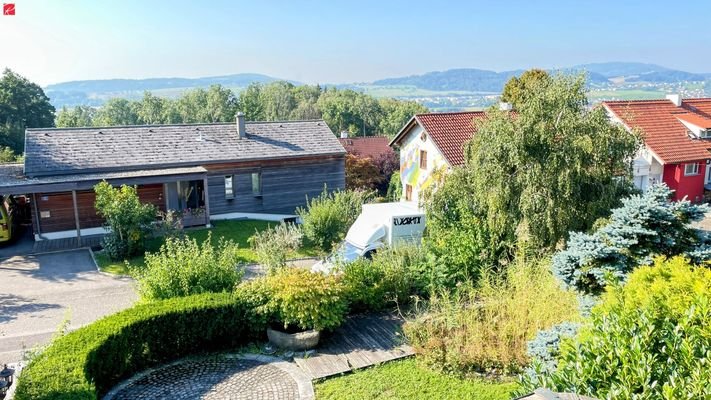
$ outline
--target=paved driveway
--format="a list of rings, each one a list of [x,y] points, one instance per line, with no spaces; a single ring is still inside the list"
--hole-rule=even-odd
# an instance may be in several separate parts
[[[20,361],[23,347],[28,349],[38,344],[47,342],[65,318],[69,319],[71,330],[89,323],[105,315],[110,314],[130,306],[137,298],[133,288],[133,282],[128,278],[115,278],[98,272],[89,251],[85,249],[28,256],[18,256],[7,259],[0,260],[0,363]]]

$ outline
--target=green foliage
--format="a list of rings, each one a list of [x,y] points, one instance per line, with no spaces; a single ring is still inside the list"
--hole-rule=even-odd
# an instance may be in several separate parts
[[[629,281],[625,286],[616,285],[609,287],[601,306],[594,309],[590,323],[574,340],[563,343],[557,369],[552,372],[541,371],[540,375],[524,378],[523,390],[542,386],[561,391],[571,391],[600,398],[639,399],[699,399],[711,397],[711,367],[709,363],[711,359],[711,271],[704,267],[694,267],[681,257],[668,260],[658,259],[652,267],[641,267],[630,274]]]
[[[302,221],[302,228],[306,239],[322,250],[327,252],[331,250],[334,244],[342,240],[350,227],[355,221],[362,209],[362,204],[370,198],[371,194],[366,192],[349,190],[330,192],[324,186],[324,191],[317,197],[308,200],[305,208],[299,207],[296,211]]]
[[[478,287],[463,285],[453,292],[443,291],[432,296],[427,307],[405,325],[405,333],[421,359],[437,369],[459,373],[480,372],[504,374],[519,370],[527,364],[526,346],[539,330],[548,328],[560,322],[578,318],[576,293],[562,289],[543,262],[532,262],[518,261],[508,267],[504,277],[487,273],[480,279]]]
[[[26,128],[41,128],[54,126],[54,108],[40,86],[31,82],[25,78],[6,68],[0,79],[0,147],[9,147],[16,153],[22,153],[24,149],[24,137]]]
[[[285,267],[288,255],[298,250],[301,246],[303,235],[300,228],[293,224],[283,224],[260,231],[256,231],[249,241],[260,265],[272,271],[278,268]]]
[[[168,238],[157,253],[145,253],[145,267],[136,272],[139,292],[144,300],[164,299],[208,292],[220,292],[231,291],[241,278],[244,270],[238,268],[240,257],[237,246],[234,242],[221,239],[215,247],[211,242],[211,234],[208,238],[199,245],[196,239],[186,238]]]
[[[257,324],[253,314],[253,307],[238,295],[224,293],[199,295],[141,304],[105,318],[70,333],[56,340],[24,369],[15,394],[16,400],[67,400],[98,399],[116,384],[139,371],[192,354],[232,348],[263,335],[265,326]]]
[[[551,77],[545,70],[539,69],[531,69],[522,73],[520,77],[512,77],[504,86],[501,97],[501,101],[510,103],[516,108],[528,100],[533,93],[550,83]]]
[[[528,93],[517,106],[517,115],[513,119],[510,113],[493,108],[487,111],[487,117],[479,122],[477,133],[465,149],[466,160],[462,184],[468,185],[462,190],[471,192],[471,207],[486,226],[493,253],[497,252],[499,247],[509,248],[509,257],[517,242],[525,242],[527,248],[535,251],[552,249],[572,230],[588,230],[599,217],[608,213],[631,188],[630,180],[618,174],[630,174],[630,163],[641,141],[638,136],[611,122],[601,107],[589,109],[586,97],[584,77],[553,76],[548,83],[536,84],[533,93]]]
[[[388,201],[400,201],[402,198],[402,185],[400,171],[396,171],[392,173],[390,178],[387,190],[387,194],[386,196]]]
[[[284,268],[274,272],[263,279],[269,294],[269,299],[265,306],[273,322],[283,325],[285,329],[294,327],[304,330],[312,329],[321,330],[327,330],[334,329],[342,323],[347,310],[347,305],[343,286],[335,275],[326,275],[299,268]]]
[[[324,119],[331,129],[339,131],[346,130],[364,135],[384,134],[393,137],[415,113],[427,112],[426,108],[415,102],[390,99],[378,99],[360,92],[331,88],[324,90],[317,85],[295,86],[289,82],[278,81],[267,84],[255,83],[251,84],[237,95],[231,90],[220,85],[212,85],[207,90],[200,88],[187,91],[177,99],[160,98],[146,91],[141,100],[133,101],[117,98],[108,100],[105,105],[98,109],[85,106],[78,106],[71,109],[63,108],[57,115],[57,125],[63,127],[188,123],[233,122],[237,111],[244,111],[247,121],[262,121]]]
[[[516,387],[516,382],[498,382],[479,379],[470,379],[453,376],[436,372],[418,365],[415,359],[407,359],[390,362],[364,369],[342,376],[331,378],[315,384],[316,395],[317,399],[350,400],[375,399],[386,400],[398,400],[402,399],[419,400],[443,399],[456,400],[508,400],[512,398],[512,392]]]
[[[556,275],[567,284],[581,290],[592,292],[600,291],[609,279],[622,279],[637,266],[650,264],[654,256],[661,255],[670,256],[687,253],[702,259],[710,259],[705,238],[691,226],[692,222],[701,220],[709,209],[708,205],[695,205],[686,200],[669,202],[672,192],[665,184],[652,186],[644,194],[632,196],[622,201],[622,207],[613,210],[608,222],[592,234],[580,233],[572,233],[566,248],[558,252],[553,258],[553,269]]]
[[[93,121],[96,115],[96,109],[89,106],[77,106],[71,109],[64,107],[57,113],[56,122],[56,126],[60,128],[69,127],[88,127],[93,125]]]
[[[497,267],[500,260],[510,251],[509,244],[491,239],[486,225],[476,209],[474,194],[470,189],[470,178],[465,170],[456,169],[448,175],[445,170],[436,171],[434,177],[435,182],[423,195],[423,200],[427,214],[427,226],[426,247],[437,260],[433,265],[433,276],[436,280],[436,287],[453,287],[457,282],[476,281],[482,268],[493,266]]]
[[[351,311],[378,311],[390,306],[406,304],[411,300],[411,296],[417,295],[421,296],[426,295],[429,284],[428,260],[426,254],[421,247],[414,244],[402,244],[395,247],[380,249],[370,260],[361,258],[342,266],[342,282],[346,289],[346,295]]]
[[[107,181],[103,181],[93,187],[96,194],[95,207],[98,215],[104,218],[106,226],[110,229],[110,233],[103,239],[103,246],[109,256],[114,260],[122,260],[143,250],[145,238],[150,229],[150,225],[158,213],[153,205],[141,203],[135,187],[123,185],[119,188],[113,188]]]
[[[13,163],[18,162],[21,158],[21,156],[17,156],[12,149],[13,148],[7,147],[0,147],[0,164],[5,163]]]

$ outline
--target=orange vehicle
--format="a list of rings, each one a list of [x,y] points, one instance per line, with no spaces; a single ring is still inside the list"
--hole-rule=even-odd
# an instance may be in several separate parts
[[[12,200],[9,196],[4,198],[0,195],[0,243],[4,243],[8,242],[12,239],[15,229],[15,224],[13,212],[14,208],[12,205]]]

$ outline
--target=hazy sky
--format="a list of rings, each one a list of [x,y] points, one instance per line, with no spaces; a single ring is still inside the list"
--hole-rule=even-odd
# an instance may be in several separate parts
[[[0,16],[0,68],[9,67],[42,85],[70,80],[113,78],[192,77],[254,72],[312,83],[363,82],[388,77],[465,67],[500,70],[533,67],[564,67],[579,63],[613,61],[643,61],[694,72],[711,72],[711,0],[660,1],[654,0],[589,0],[422,1],[368,0],[348,1],[269,0],[251,1],[15,0],[16,16]]]

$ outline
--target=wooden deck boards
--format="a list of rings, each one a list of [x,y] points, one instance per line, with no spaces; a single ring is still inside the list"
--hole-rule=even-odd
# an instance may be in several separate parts
[[[401,333],[401,327],[404,322],[400,316],[391,313],[358,315],[348,317],[342,326],[329,336],[323,338],[316,354],[309,357],[295,357],[295,361],[299,367],[315,379],[336,375],[377,364],[413,355],[414,353],[411,347],[404,343],[404,339]]]
[[[81,237],[81,244],[79,244],[76,237],[68,238],[44,240],[36,241],[33,246],[33,253],[43,253],[70,250],[89,247],[95,247],[99,246],[100,242],[104,235],[92,235],[92,236]]]

